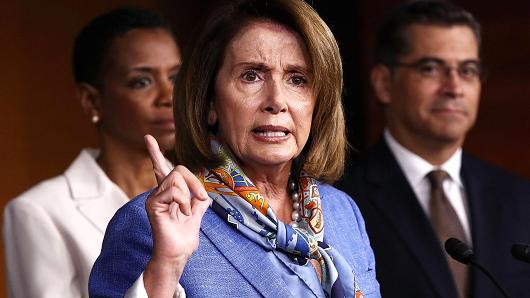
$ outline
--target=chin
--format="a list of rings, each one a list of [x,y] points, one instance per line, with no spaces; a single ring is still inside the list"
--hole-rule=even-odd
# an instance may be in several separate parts
[[[455,121],[450,123],[445,122],[441,124],[435,126],[431,126],[431,135],[437,136],[439,139],[448,141],[449,142],[454,141],[458,141],[464,138],[467,133],[471,127],[468,123],[464,123]]]
[[[445,143],[460,143],[465,137],[465,132],[458,130],[459,131],[452,130],[454,131],[444,131],[436,133],[437,139]]]
[[[164,152],[170,150],[174,150],[175,145],[175,141],[174,134],[170,134],[172,135],[156,136],[155,137],[162,152],[163,151]]]
[[[276,165],[282,165],[290,162],[294,159],[295,155],[291,152],[280,152],[277,151],[273,152],[259,152],[255,154],[255,158],[252,159],[256,162],[263,165],[267,165],[271,166]]]

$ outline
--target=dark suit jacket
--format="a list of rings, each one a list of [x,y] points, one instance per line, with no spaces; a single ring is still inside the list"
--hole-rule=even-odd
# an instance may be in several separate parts
[[[351,195],[359,206],[366,222],[366,226],[376,259],[376,270],[383,297],[456,297],[456,290],[445,257],[427,217],[418,202],[412,189],[393,155],[384,141],[380,141],[371,151],[355,164],[338,186]],[[477,260],[488,268],[512,297],[530,297],[530,265],[514,259],[509,252],[513,243],[530,243],[530,183],[463,153],[461,174],[468,202],[473,245]],[[500,293],[481,271],[472,270],[472,297],[501,297]]]

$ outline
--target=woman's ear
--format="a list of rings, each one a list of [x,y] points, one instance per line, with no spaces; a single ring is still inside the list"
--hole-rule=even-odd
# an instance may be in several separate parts
[[[391,83],[392,77],[391,71],[386,65],[379,64],[372,69],[371,74],[371,80],[372,86],[376,95],[380,102],[384,104],[388,104],[391,100]]]
[[[100,121],[102,116],[101,113],[101,98],[98,89],[89,84],[85,83],[81,83],[77,85],[77,89],[78,99],[79,99],[84,112],[90,117],[92,123],[96,124]]]

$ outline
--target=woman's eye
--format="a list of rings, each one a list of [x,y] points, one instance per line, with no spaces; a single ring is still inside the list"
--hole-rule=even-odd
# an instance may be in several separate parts
[[[295,75],[290,78],[291,83],[296,86],[302,86],[306,84],[307,82],[307,81],[303,76],[299,75]]]
[[[178,74],[173,74],[175,75],[171,75],[169,78],[169,79],[172,83],[174,85],[176,81],[177,75]]]
[[[250,71],[246,71],[242,76],[243,80],[250,82],[258,81],[256,80],[259,79],[258,73],[254,70],[248,70]]]
[[[129,84],[130,87],[134,89],[139,89],[144,88],[150,85],[151,84],[151,80],[149,78],[145,77],[140,77],[142,78],[137,78],[132,80]]]

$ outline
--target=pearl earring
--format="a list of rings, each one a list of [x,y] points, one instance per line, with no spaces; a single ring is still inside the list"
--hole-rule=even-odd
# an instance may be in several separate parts
[[[91,119],[92,123],[94,124],[98,123],[100,119],[98,115],[93,115]]]

